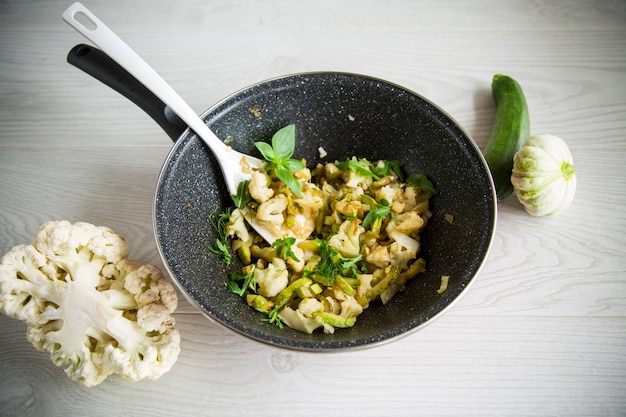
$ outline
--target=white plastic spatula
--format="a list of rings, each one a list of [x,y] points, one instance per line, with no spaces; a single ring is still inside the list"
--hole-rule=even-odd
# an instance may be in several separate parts
[[[236,151],[225,145],[207,126],[204,122],[191,108],[173,89],[168,83],[164,80],[136,53],[120,38],[81,3],[77,2],[66,9],[62,15],[63,19],[78,32],[97,46],[105,53],[131,74],[162,101],[190,127],[204,142],[213,153],[219,163],[228,189],[231,195],[236,195],[238,186],[242,181],[251,179],[251,171],[243,168],[246,164],[252,168],[260,168],[266,163],[259,159]],[[245,216],[253,228],[266,240],[271,243],[281,236],[274,236],[269,229],[265,227],[249,216]]]

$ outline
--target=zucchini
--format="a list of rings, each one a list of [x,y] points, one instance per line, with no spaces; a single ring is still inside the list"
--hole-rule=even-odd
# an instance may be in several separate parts
[[[527,103],[521,86],[511,77],[497,73],[493,78],[492,85],[492,93],[496,103],[497,111],[490,135],[484,149],[483,153],[488,164],[495,184],[498,201],[502,201],[513,193],[514,189],[511,180],[514,154],[522,147],[524,142],[530,135],[530,118]]]

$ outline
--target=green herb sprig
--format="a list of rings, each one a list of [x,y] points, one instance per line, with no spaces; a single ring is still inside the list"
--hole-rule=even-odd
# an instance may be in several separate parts
[[[275,240],[270,246],[275,249],[277,256],[278,256],[285,260],[288,260],[288,258],[292,258],[295,262],[301,262],[297,257],[293,251],[292,247],[296,243],[296,239],[293,237],[286,237],[284,238],[280,238]]]
[[[295,125],[291,124],[282,128],[275,133],[271,140],[271,145],[265,142],[255,142],[254,144],[269,164],[269,170],[273,172],[282,182],[286,184],[289,188],[298,198],[301,197],[301,189],[300,185],[292,173],[299,170],[303,169],[305,166],[303,162],[292,158],[295,148]]]
[[[335,165],[342,171],[352,171],[364,176],[372,177],[373,179],[378,180],[379,176],[374,173],[371,169],[374,165],[366,159],[361,159],[354,157],[348,158],[344,161],[335,161]]]
[[[363,258],[363,256],[360,252],[355,258],[349,258],[341,257],[340,262],[341,268],[345,271],[349,271],[352,277],[357,277],[361,271],[359,271],[358,264]]]
[[[408,177],[406,180],[407,183],[412,185],[417,188],[427,193],[430,198],[438,193],[437,188],[433,185],[431,181],[423,174],[418,174]]]
[[[232,199],[236,207],[241,210],[245,208],[250,201],[252,201],[252,198],[250,194],[249,189],[250,180],[246,180],[238,183],[237,194],[235,195],[231,195],[231,199]]]
[[[228,275],[228,277],[225,282],[225,284],[228,290],[242,297],[249,293],[249,288],[252,281],[254,277],[255,265],[251,265],[248,273],[242,273],[234,272]]]
[[[310,276],[315,279],[328,286],[332,285],[337,275],[341,274],[341,266],[336,264],[340,255],[338,251],[330,246],[328,240],[324,239],[316,239],[320,254],[320,260],[312,270],[305,269],[303,274],[305,277]]]
[[[372,230],[377,233],[380,229],[381,224],[385,217],[391,213],[391,209],[390,204],[386,199],[382,199],[379,205],[374,199],[373,206],[365,217],[363,221],[362,226],[365,228],[373,224]]]
[[[396,160],[385,160],[380,164],[375,164],[363,158],[357,158],[353,156],[343,161],[335,161],[335,165],[342,171],[352,171],[364,176],[372,177],[374,180],[378,180],[382,177],[395,174],[401,182],[404,180],[404,174],[402,168],[403,162]]]
[[[262,320],[271,324],[275,324],[279,329],[283,329],[284,325],[280,318],[278,316],[279,310],[278,306],[277,306],[272,309],[272,310],[268,312],[263,310],[258,310],[265,313],[269,316],[267,318]]]
[[[215,244],[204,243],[209,251],[219,256],[226,265],[230,265],[232,261],[232,257],[228,249],[228,241],[227,226],[230,219],[232,208],[230,207],[220,214],[216,214],[217,207],[209,214],[207,219],[217,234]]]
[[[384,160],[381,165],[372,166],[372,170],[377,176],[382,177],[390,175],[395,174],[401,182],[404,182],[404,175],[402,167],[404,162],[397,160]]]

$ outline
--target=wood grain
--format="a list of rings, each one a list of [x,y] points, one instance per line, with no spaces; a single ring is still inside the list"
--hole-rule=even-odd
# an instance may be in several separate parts
[[[156,409],[161,415],[189,415],[218,409],[221,416],[288,414],[295,416],[311,415],[311,408],[302,406],[303,399],[318,397],[329,415],[343,415],[348,397],[351,413],[366,415],[461,415],[474,416],[527,415],[618,415],[626,404],[623,394],[623,382],[626,372],[622,366],[626,344],[623,320],[613,319],[613,332],[607,333],[595,319],[560,318],[524,318],[479,317],[448,315],[420,332],[376,348],[339,354],[304,354],[264,346],[199,320],[196,315],[177,314],[178,325],[184,330],[181,356],[173,370],[156,381],[133,383],[131,391],[123,380],[113,377],[97,387],[86,389],[66,380],[61,371],[48,364],[44,356],[24,343],[16,343],[24,327],[0,317],[3,329],[8,328],[0,337],[3,346],[9,346],[2,358],[3,374],[13,380],[11,401],[4,402],[3,415],[40,415],[61,416],[64,410],[78,410],[88,406],[92,416],[106,416],[116,409],[111,400],[123,403],[123,411],[138,416],[153,416]],[[58,398],[55,411],[44,408]],[[37,392],[36,400],[23,394]]]
[[[330,70],[362,73],[386,79],[424,95],[452,115],[483,148],[496,112],[490,88],[492,75],[499,72],[514,76],[523,86],[530,107],[532,131],[558,134],[569,143],[577,170],[578,186],[575,202],[564,214],[549,218],[532,218],[513,197],[499,205],[497,229],[492,248],[484,267],[464,296],[436,321],[415,333],[374,348],[343,353],[315,354],[281,350],[246,339],[206,319],[181,294],[176,319],[182,338],[182,355],[170,373],[157,380],[130,384],[114,376],[91,390],[74,383],[25,340],[25,324],[0,315],[0,416],[210,415],[223,416],[318,415],[411,416],[626,416],[626,211],[626,180],[621,172],[626,153],[626,4],[622,1],[479,0],[475,1],[323,1],[315,2],[196,0],[174,3],[163,0],[115,2],[96,0],[84,3],[116,31],[169,81],[198,113],[240,88],[271,77],[302,71]],[[134,258],[162,267],[152,232],[152,200],[159,171],[172,143],[160,128],[130,102],[65,62],[67,51],[84,40],[59,18],[68,1],[0,1],[0,255],[19,243],[29,243],[39,224],[49,219],[83,220],[124,232]]]

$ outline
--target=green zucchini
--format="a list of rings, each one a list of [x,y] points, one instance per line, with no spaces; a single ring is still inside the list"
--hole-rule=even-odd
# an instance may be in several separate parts
[[[497,73],[493,78],[492,85],[492,93],[497,107],[497,111],[490,135],[484,149],[483,153],[488,164],[495,184],[498,201],[502,201],[513,193],[513,186],[511,182],[514,155],[522,146],[524,142],[530,135],[530,118],[527,103],[521,86],[511,77]]]

